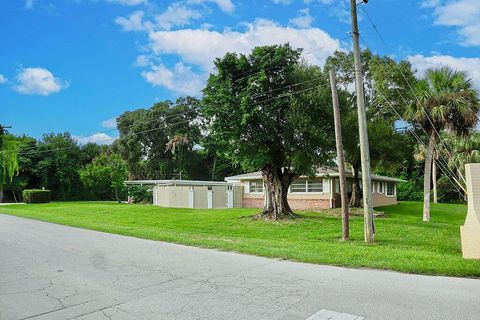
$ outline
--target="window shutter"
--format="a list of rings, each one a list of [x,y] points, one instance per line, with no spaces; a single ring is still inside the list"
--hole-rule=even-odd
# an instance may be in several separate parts
[[[250,193],[250,181],[245,181],[244,183],[244,187],[245,193]]]
[[[330,187],[331,179],[323,179],[323,193],[330,193]]]

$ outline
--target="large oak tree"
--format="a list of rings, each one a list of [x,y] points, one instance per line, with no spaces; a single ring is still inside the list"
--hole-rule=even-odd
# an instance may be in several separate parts
[[[208,124],[208,128],[211,138],[217,145],[217,150],[245,171],[261,170],[264,183],[265,200],[262,216],[269,219],[280,219],[294,215],[287,201],[288,189],[293,180],[301,175],[312,175],[318,166],[327,164],[334,156],[334,137],[332,108],[330,90],[327,77],[320,68],[306,65],[300,58],[301,51],[293,49],[287,45],[257,47],[248,55],[229,53],[214,62],[217,70],[216,74],[210,75],[205,89],[202,110]]]

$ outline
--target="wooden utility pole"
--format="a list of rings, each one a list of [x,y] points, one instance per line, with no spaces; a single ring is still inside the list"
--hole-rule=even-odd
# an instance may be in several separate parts
[[[334,71],[330,69],[330,81],[332,94],[332,98],[334,114],[334,121],[336,142],[337,156],[337,160],[339,172],[339,181],[341,197],[342,223],[342,240],[347,241],[349,238],[349,217],[348,202],[346,186],[345,167],[344,160],[344,156],[342,136],[340,118],[340,113],[338,95],[336,85],[336,81]],[[335,189],[333,192],[335,193]]]
[[[364,97],[363,76],[360,51],[357,15],[357,5],[356,0],[350,0],[351,12],[354,58],[356,82],[356,88],[357,104],[359,128],[360,146],[362,177],[362,185],[364,217],[364,234],[366,243],[374,243],[374,238],[373,212],[372,197],[372,192],[370,170],[370,160],[368,136],[366,115]],[[369,1],[364,0],[365,3]]]

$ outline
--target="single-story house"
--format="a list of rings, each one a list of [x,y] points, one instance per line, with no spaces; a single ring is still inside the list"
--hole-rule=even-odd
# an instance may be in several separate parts
[[[339,186],[339,174],[337,168],[321,168],[317,170],[314,178],[310,179],[306,176],[302,176],[295,180],[291,185],[288,192],[288,199],[290,207],[295,210],[314,210],[339,207],[341,204]],[[263,184],[261,172],[254,172],[229,177],[225,177],[225,181],[234,185],[239,185],[243,187],[243,192],[242,207],[249,208],[262,208],[264,203]],[[373,207],[397,204],[397,200],[396,187],[397,183],[406,182],[405,180],[384,176],[376,175],[371,175],[372,180],[373,198]],[[352,174],[351,170],[346,170],[347,186],[347,191],[350,198],[352,189]],[[361,186],[361,172],[360,175],[360,188]]]
[[[125,185],[140,185],[147,186],[153,194],[153,204],[158,206],[184,208],[242,208],[243,187],[228,182],[220,181],[206,181],[184,180],[134,180],[132,181],[125,181]]]

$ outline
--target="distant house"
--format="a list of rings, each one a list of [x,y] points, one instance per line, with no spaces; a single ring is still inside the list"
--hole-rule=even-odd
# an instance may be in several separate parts
[[[322,168],[317,170],[315,178],[309,179],[305,176],[301,176],[291,184],[288,194],[288,201],[291,208],[295,210],[314,210],[339,207],[341,204],[339,186],[339,176],[338,169],[334,168]],[[234,185],[239,185],[243,186],[243,192],[242,207],[249,208],[262,208],[264,203],[263,184],[261,172],[253,172],[229,177],[225,177],[225,181]],[[372,175],[373,201],[373,207],[397,204],[397,198],[396,187],[397,183],[406,182],[405,180],[384,176],[376,175]],[[350,170],[347,170],[347,191],[350,198],[352,189],[352,174]],[[361,183],[361,173],[360,175],[360,185]]]

